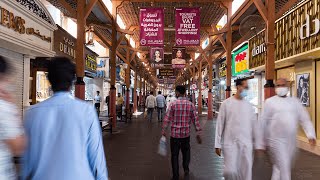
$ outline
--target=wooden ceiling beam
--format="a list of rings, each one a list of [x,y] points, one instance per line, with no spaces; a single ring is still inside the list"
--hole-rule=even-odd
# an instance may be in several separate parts
[[[254,3],[258,10],[260,14],[263,18],[265,21],[266,23],[268,20],[267,16],[267,12],[268,12],[266,7],[261,0],[253,0]]]
[[[64,0],[58,0],[58,3],[64,7],[62,8],[65,8],[70,14],[71,18],[77,19],[75,18],[77,18],[77,14],[75,8],[74,10],[70,4],[69,4]]]
[[[288,1],[276,14],[276,18],[274,19],[278,19],[282,17],[284,13],[285,13],[296,4],[299,0],[288,0]]]
[[[87,18],[90,14],[93,8],[98,1],[99,0],[90,0],[89,4],[87,4],[85,8],[84,13],[85,14],[84,19],[88,19]]]
[[[217,35],[217,36],[219,40],[223,46],[225,50],[227,49],[227,45],[225,40],[223,38],[221,34]],[[217,28],[214,26],[213,25],[214,32],[218,32]]]
[[[253,3],[253,0],[246,0],[240,7],[232,16],[231,18],[232,20],[232,24],[236,23],[239,19],[250,7]]]

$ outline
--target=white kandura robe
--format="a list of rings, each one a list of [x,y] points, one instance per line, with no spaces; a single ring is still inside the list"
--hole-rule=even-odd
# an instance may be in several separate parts
[[[273,171],[272,180],[291,180],[291,170],[292,164],[294,160],[296,149],[296,139],[298,124],[301,124],[305,132],[308,139],[316,139],[315,135],[315,131],[311,121],[308,113],[302,105],[297,98],[289,97],[284,98],[279,96],[275,96],[270,98],[265,101],[264,110],[260,121],[262,130],[258,132],[262,132],[257,145],[260,149],[264,148],[266,145],[269,149],[273,164]]]
[[[256,135],[255,131],[257,126],[257,117],[251,104],[245,100],[239,100],[234,97],[230,97],[222,103],[220,108],[216,126],[215,143],[215,148],[222,148],[222,151],[224,159],[224,176],[226,180],[252,180],[253,149],[253,140]]]

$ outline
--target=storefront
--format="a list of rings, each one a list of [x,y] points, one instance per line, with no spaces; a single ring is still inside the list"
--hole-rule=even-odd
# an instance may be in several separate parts
[[[43,57],[39,57],[31,59],[30,72],[31,72],[30,76],[32,80],[31,83],[30,98],[33,105],[37,103],[45,100],[52,96],[53,93],[51,89],[51,86],[47,78],[48,71],[47,73],[48,66],[50,59]],[[76,47],[76,39],[61,27],[57,25],[58,29],[54,31],[53,48],[55,52],[55,56],[66,57],[70,59],[75,63],[76,53],[75,51]]]
[[[19,108],[23,109],[25,107],[30,105],[29,94],[30,88],[30,59],[34,59],[37,57],[51,57],[55,55],[53,48],[53,31],[57,28],[52,18],[49,13],[40,1],[36,0],[32,5],[17,1],[0,1],[0,5],[1,9],[0,14],[0,55],[6,57],[12,65],[14,72],[10,73],[13,80],[13,93],[16,101]],[[43,85],[45,85],[45,75],[39,73],[39,77],[43,79]]]
[[[315,25],[319,24],[320,15],[318,12],[318,5],[320,4],[320,0],[309,0],[303,3],[302,3],[285,16],[277,20],[275,26],[276,27],[275,34],[276,40],[275,47],[275,78],[286,78],[290,83],[290,90],[289,95],[298,98],[303,106],[304,105],[309,113],[316,130],[316,134],[320,134],[320,124],[318,120],[320,116],[320,110],[315,103],[320,101],[320,88],[319,84],[320,76],[320,65],[318,59],[320,56],[320,44],[317,42],[320,37],[320,27]],[[250,67],[254,70],[261,72],[263,72],[265,67],[265,61],[266,57],[264,41],[264,30],[256,36],[249,40],[249,45],[251,46]],[[311,150],[310,147],[307,143],[308,142],[306,137],[301,128],[297,137],[301,148],[320,154],[320,147]],[[262,82],[263,85],[266,82]]]
[[[232,71],[233,81],[239,78],[248,78],[248,84],[249,88],[248,95],[246,98],[255,108],[255,112],[258,113],[261,111],[261,100],[259,95],[262,91],[261,86],[261,75],[250,70],[249,59],[249,46],[247,42],[245,42],[245,43],[241,45],[233,51],[232,56]],[[232,90],[232,94],[236,94],[236,88],[233,84]]]

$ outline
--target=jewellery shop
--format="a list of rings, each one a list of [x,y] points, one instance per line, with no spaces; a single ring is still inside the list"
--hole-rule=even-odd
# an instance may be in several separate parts
[[[12,92],[19,107],[23,110],[25,107],[30,105],[30,85],[33,80],[30,80],[30,59],[36,59],[36,57],[52,57],[56,54],[53,50],[53,33],[57,28],[51,16],[43,4],[39,0],[35,0],[30,3],[23,3],[23,1],[0,1],[0,55],[6,57],[13,68],[13,72],[11,72],[10,77],[13,83]]]

